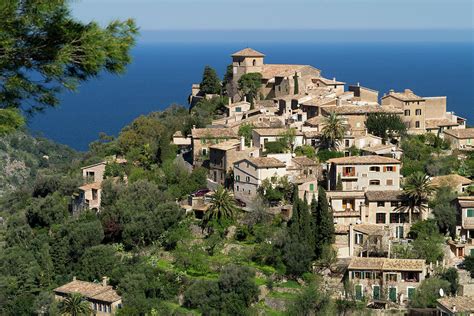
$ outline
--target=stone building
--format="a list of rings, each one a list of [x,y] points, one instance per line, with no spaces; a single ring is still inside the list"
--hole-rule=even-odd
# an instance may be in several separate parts
[[[348,267],[348,278],[354,286],[354,292],[356,300],[362,300],[366,297],[370,302],[390,301],[395,304],[403,305],[407,306],[413,298],[416,289],[426,277],[426,268],[424,260],[416,259],[401,259],[379,258],[353,257]]]
[[[256,128],[252,130],[252,137],[254,146],[258,148],[263,151],[266,151],[265,144],[268,142],[274,142],[279,140],[287,135],[290,129],[284,128]],[[294,139],[292,144],[293,148],[303,145],[304,136],[302,132],[296,129],[293,129],[294,133]]]
[[[234,139],[235,140],[239,140],[240,137],[237,134],[233,129],[227,128],[214,127],[210,128],[197,128],[193,127],[191,134],[192,140],[193,162],[193,166],[200,166],[203,162],[209,158],[209,146],[222,142]]]
[[[107,278],[103,277],[102,283],[96,283],[77,280],[74,276],[72,281],[59,287],[54,289],[55,298],[57,301],[61,301],[67,298],[70,294],[77,293],[81,294],[89,303],[90,301],[91,309],[96,316],[114,315],[122,306],[122,299],[110,285],[107,285]]]
[[[209,146],[209,166],[210,170],[209,174],[209,178],[214,182],[221,185],[225,185],[230,176],[232,175],[234,162],[247,158],[259,157],[259,152],[258,148],[245,146],[245,141],[242,136],[240,140],[231,140]]]
[[[353,92],[354,96],[353,100],[356,101],[360,101],[367,102],[370,104],[378,104],[378,98],[379,92],[375,90],[365,87],[359,85],[361,84],[358,84],[354,85],[349,85],[348,87],[348,91]]]
[[[444,131],[444,139],[448,140],[451,144],[452,148],[453,148],[465,151],[470,151],[474,150],[474,128],[467,128],[463,129],[453,129]]]

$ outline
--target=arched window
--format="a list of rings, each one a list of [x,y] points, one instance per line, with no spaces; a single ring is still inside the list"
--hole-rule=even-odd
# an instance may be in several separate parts
[[[372,166],[368,169],[372,172],[380,172],[380,167],[376,166]]]
[[[256,60],[254,58],[253,62],[253,66],[256,66]]]

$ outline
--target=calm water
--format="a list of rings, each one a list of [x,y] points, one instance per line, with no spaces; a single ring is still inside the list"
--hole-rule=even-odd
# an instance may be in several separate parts
[[[97,139],[99,132],[116,135],[122,127],[139,115],[163,109],[173,103],[185,104],[192,83],[200,82],[204,65],[210,65],[216,69],[221,76],[230,62],[230,54],[244,47],[235,43],[195,43],[191,44],[164,43],[160,44],[140,44],[133,51],[134,60],[125,75],[119,76],[104,75],[100,78],[82,85],[77,93],[64,93],[61,108],[50,110],[33,118],[30,124],[31,130],[80,150],[85,150],[90,142]],[[323,76],[330,78],[334,77],[349,84],[357,83],[380,91],[380,95],[392,88],[398,90],[409,88],[421,96],[448,95],[448,109],[466,118],[473,124],[474,120],[474,43],[465,43],[274,43],[254,44],[250,46],[267,54],[265,61],[269,63],[285,63],[310,64],[323,71]]]

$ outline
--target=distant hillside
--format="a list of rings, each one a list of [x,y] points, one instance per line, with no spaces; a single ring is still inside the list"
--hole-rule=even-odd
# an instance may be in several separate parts
[[[43,169],[61,169],[69,165],[80,157],[80,153],[68,147],[43,138],[34,137],[24,132],[18,132],[13,134],[0,138],[0,197],[6,192],[17,188],[31,180],[34,180],[38,172]]]

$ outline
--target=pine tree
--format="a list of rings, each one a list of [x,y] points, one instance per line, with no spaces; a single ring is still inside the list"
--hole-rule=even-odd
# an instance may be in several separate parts
[[[222,88],[221,83],[219,79],[215,70],[209,66],[205,66],[202,80],[200,84],[200,91],[206,94],[220,94]]]

